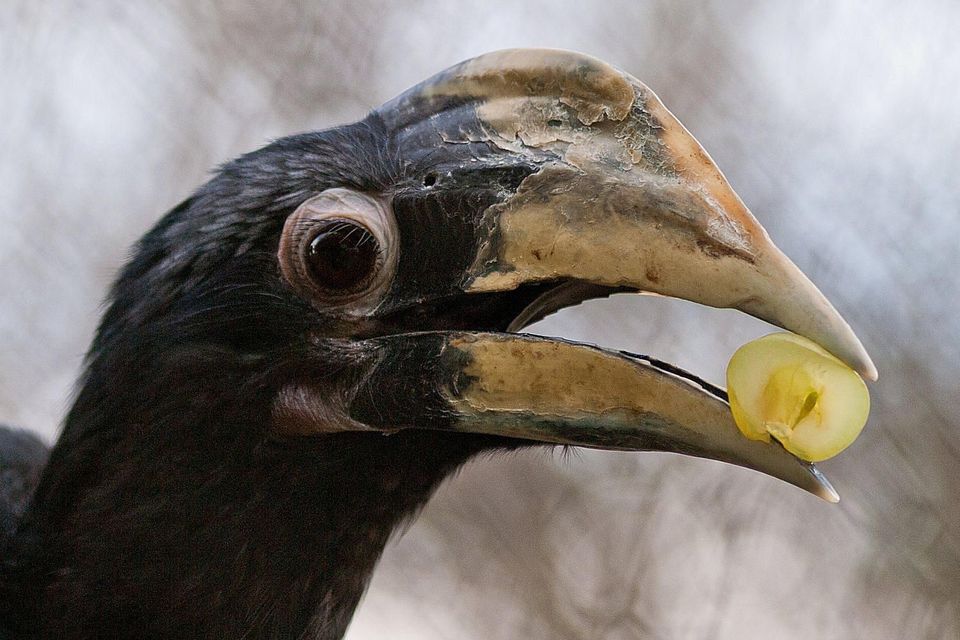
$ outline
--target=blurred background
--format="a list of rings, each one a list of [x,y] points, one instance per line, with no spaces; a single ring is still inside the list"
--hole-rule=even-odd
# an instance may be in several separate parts
[[[960,3],[715,1],[389,2],[76,2],[4,0],[0,16],[0,420],[55,439],[108,285],[133,241],[204,180],[215,165],[281,135],[347,123],[425,77],[467,57],[504,47],[549,46],[585,51],[628,71],[649,85],[703,144],[780,247],[815,281],[854,327],[880,368],[880,382],[871,386],[874,409],[863,435],[848,451],[822,465],[844,499],[830,506],[775,480],[725,465],[664,454],[528,452],[474,462],[446,484],[413,526],[389,547],[349,633],[350,640],[373,638],[956,638],[960,636],[960,185]],[[771,329],[741,314],[650,297],[621,296],[564,311],[530,330],[652,354],[722,384],[726,361],[739,345]]]

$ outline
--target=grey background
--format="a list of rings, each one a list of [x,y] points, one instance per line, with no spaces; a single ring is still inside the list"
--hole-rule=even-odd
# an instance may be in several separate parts
[[[880,368],[872,416],[863,436],[846,453],[822,465],[844,498],[834,507],[749,471],[661,454],[531,452],[474,462],[444,487],[409,531],[389,547],[348,637],[353,638],[960,638],[960,377],[960,191],[957,174],[960,163],[960,4],[952,2],[759,2],[625,1],[341,3],[48,2],[5,0],[0,7],[0,418],[54,439],[106,288],[131,243],[163,213],[204,180],[210,167],[276,136],[348,122],[430,74],[469,56],[508,46],[548,46],[582,50],[628,70],[652,87],[709,151],[777,243],[823,290],[855,328]],[[722,383],[725,363],[737,346],[769,328],[740,314],[663,299],[622,296],[561,312],[532,331],[650,353]]]

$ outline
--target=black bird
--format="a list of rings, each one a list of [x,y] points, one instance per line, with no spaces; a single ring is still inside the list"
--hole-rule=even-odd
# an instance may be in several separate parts
[[[836,494],[820,474],[773,443],[745,440],[732,423],[724,392],[670,365],[645,357],[515,332],[559,308],[619,292],[648,291],[745,311],[815,340],[869,377],[876,374],[860,343],[824,297],[773,244],[696,141],[643,84],[597,60],[564,51],[502,51],[462,63],[413,88],[352,125],[282,139],[224,165],[212,179],[163,218],[138,244],[112,290],[72,407],[27,511],[4,544],[0,577],[0,627],[13,638],[173,637],[340,638],[393,529],[420,509],[442,479],[477,453],[548,443],[614,449],[671,451],[728,461],[779,477],[831,500]]]

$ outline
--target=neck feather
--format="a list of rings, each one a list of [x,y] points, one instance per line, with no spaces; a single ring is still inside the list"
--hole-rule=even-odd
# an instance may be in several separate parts
[[[292,637],[341,638],[392,530],[421,507],[443,479],[476,452],[506,444],[479,436],[412,431],[389,436],[367,433],[341,433],[308,440],[277,440],[267,433],[270,389],[244,386],[242,365],[192,350],[190,367],[168,367],[153,377],[92,367],[8,558],[0,587],[13,610],[3,612],[17,627],[42,637],[144,636],[159,637]],[[131,389],[111,389],[104,378],[143,381]],[[198,366],[198,357],[211,367]]]

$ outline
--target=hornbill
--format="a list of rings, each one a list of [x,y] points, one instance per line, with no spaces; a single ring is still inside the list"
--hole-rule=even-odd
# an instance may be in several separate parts
[[[517,332],[558,309],[621,292],[649,292],[740,310],[814,340],[869,378],[876,370],[853,332],[819,291],[772,242],[695,139],[639,80],[589,56],[553,50],[509,50],[467,60],[417,85],[351,125],[283,138],[224,165],[210,181],[167,214],[140,240],[113,288],[73,404],[25,515],[4,545],[0,592],[0,624],[11,637],[342,637],[391,531],[418,511],[443,478],[476,454],[546,444],[625,450],[660,450],[716,459],[761,471],[833,501],[837,496],[823,475],[776,444],[745,439],[732,420],[723,390],[671,365],[643,356]]]

